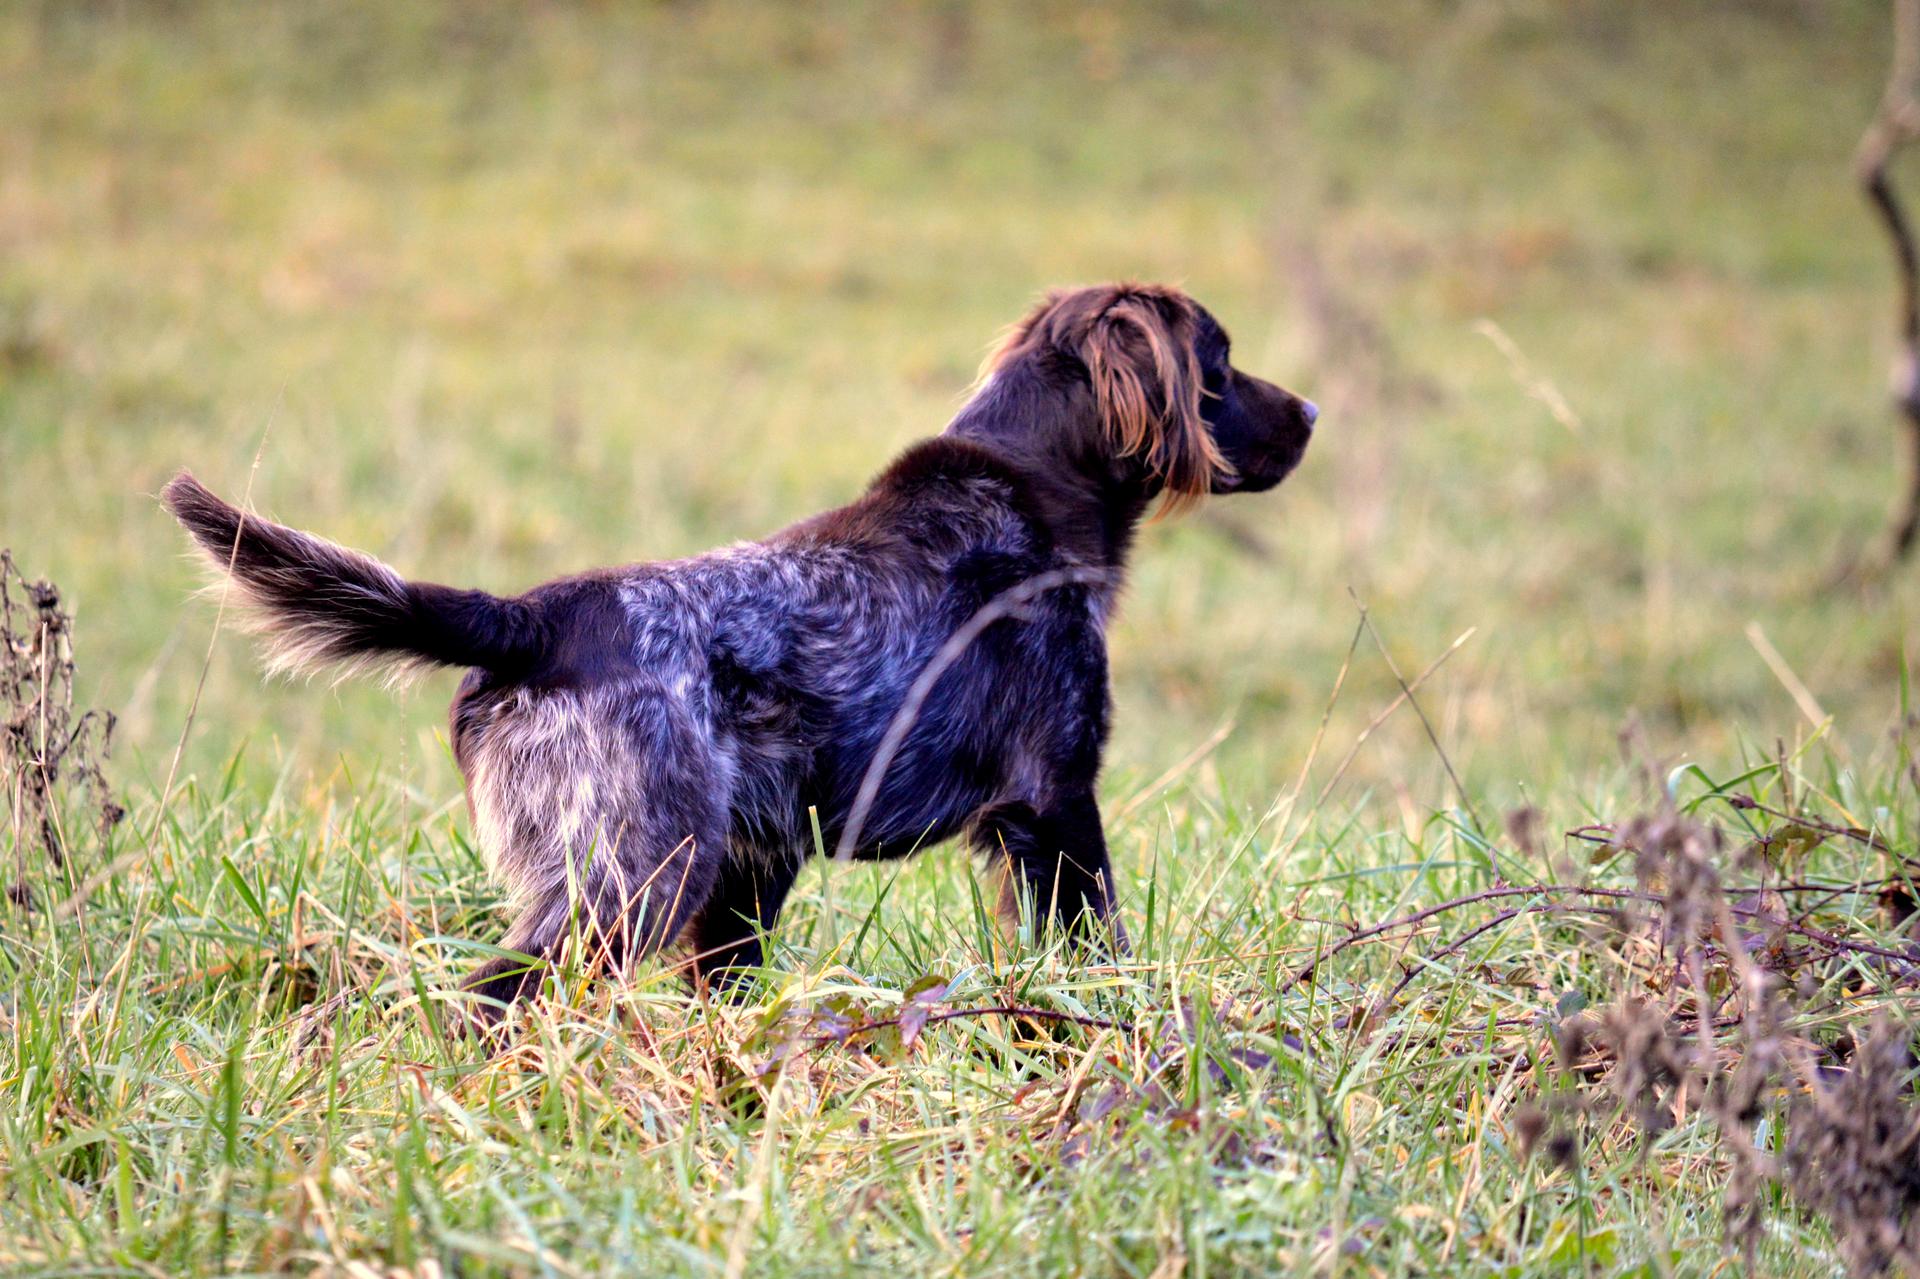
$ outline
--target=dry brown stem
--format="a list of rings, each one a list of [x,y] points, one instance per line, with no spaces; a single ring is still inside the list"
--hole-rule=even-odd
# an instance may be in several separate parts
[[[104,831],[124,815],[113,800],[102,770],[115,722],[111,713],[90,711],[75,715],[71,616],[62,608],[58,589],[48,581],[29,581],[19,572],[9,552],[0,549],[0,782],[6,790],[10,833],[16,861],[15,879],[6,892],[17,904],[31,904],[27,850],[37,848],[54,870],[66,874],[71,833],[63,828],[59,798],[64,784],[81,786],[97,809],[97,823]]]
[[[1920,254],[1910,220],[1889,175],[1890,164],[1902,148],[1920,136],[1920,0],[1894,0],[1894,52],[1890,74],[1881,102],[1856,151],[1856,174],[1866,196],[1886,230],[1893,247],[1899,292],[1897,321],[1900,343],[1892,378],[1892,396],[1906,426],[1907,480],[1877,558],[1882,568],[1904,560],[1920,537]]]

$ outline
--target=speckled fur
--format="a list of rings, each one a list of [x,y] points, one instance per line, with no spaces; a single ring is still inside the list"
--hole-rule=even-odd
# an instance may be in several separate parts
[[[987,628],[937,681],[885,772],[852,854],[893,858],[964,833],[1002,869],[1003,909],[1032,908],[1070,928],[1111,921],[1114,892],[1093,792],[1109,722],[1105,627],[1136,525],[1154,500],[1272,487],[1297,463],[1314,419],[1311,406],[1228,365],[1226,337],[1206,312],[1174,290],[1121,284],[1051,296],[1011,334],[974,397],[942,436],[909,449],[854,503],[758,541],[679,561],[642,564],[562,579],[510,600],[407,581],[374,560],[231,508],[183,474],[165,500],[266,619],[276,652],[300,661],[468,665],[452,709],[452,736],[481,846],[516,915],[505,944],[535,961],[492,961],[469,984],[503,1002],[524,994],[577,925],[614,968],[684,939],[700,978],[759,964],[760,941],[814,844],[810,808],[834,848],[877,747],[916,678],[959,627],[1003,591],[1051,570],[1092,570],[1098,577],[1048,591]]]

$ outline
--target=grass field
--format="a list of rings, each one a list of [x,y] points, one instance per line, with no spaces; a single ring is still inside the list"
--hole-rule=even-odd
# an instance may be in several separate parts
[[[1301,967],[1359,928],[1462,896],[1554,879],[1575,853],[1586,885],[1639,891],[1627,857],[1593,864],[1559,832],[1677,804],[1768,851],[1767,875],[1836,886],[1898,873],[1920,826],[1908,695],[1920,572],[1867,592],[1822,584],[1878,528],[1896,483],[1897,442],[1882,388],[1893,335],[1888,254],[1847,173],[1885,72],[1888,18],[1880,4],[1381,3],[967,6],[54,4],[0,6],[0,541],[75,608],[80,700],[121,716],[111,773],[130,817],[71,869],[119,871],[63,916],[0,907],[0,1266],[10,1273],[817,1274],[1710,1274],[1742,1263],[1721,1246],[1727,1145],[1696,1098],[1656,1140],[1600,1115],[1562,1166],[1520,1152],[1520,1108],[1575,1087],[1554,1065],[1553,1024],[1629,991],[1672,998],[1643,939],[1496,896]],[[705,1008],[663,973],[618,990],[570,981],[496,1054],[446,1034],[438,992],[500,933],[444,739],[445,675],[398,700],[376,687],[264,684],[246,641],[221,633],[154,493],[175,468],[426,578],[507,591],[583,566],[671,556],[762,533],[848,497],[897,449],[945,424],[993,335],[1046,286],[1119,276],[1181,281],[1234,331],[1237,361],[1320,401],[1324,426],[1295,480],[1147,530],[1112,646],[1118,721],[1104,797],[1136,955],[1097,970],[991,935],[960,852],[802,878],[754,1001]],[[1913,988],[1847,950],[1797,958],[1804,1039],[1829,1045],[1883,1004],[1914,1028]],[[1768,1274],[1841,1273],[1835,1231],[1776,1187],[1757,1263]],[[1873,892],[1847,892],[1808,916],[1827,935],[1902,948]],[[1408,707],[1382,718],[1406,679],[1450,653]],[[1729,806],[1743,792],[1792,819]]]

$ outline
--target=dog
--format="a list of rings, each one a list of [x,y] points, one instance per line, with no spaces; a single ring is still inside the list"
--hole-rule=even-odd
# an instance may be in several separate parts
[[[802,521],[768,538],[673,562],[642,563],[560,578],[513,598],[407,580],[374,558],[240,511],[181,471],[161,497],[264,631],[275,669],[465,667],[451,710],[451,739],[480,847],[514,914],[503,948],[465,983],[490,1018],[535,990],[570,935],[584,936],[613,971],[684,941],[695,985],[728,984],[763,964],[762,943],[809,853],[821,844],[860,859],[897,858],[963,834],[998,875],[1000,911],[1124,948],[1095,788],[1111,720],[1106,630],[1137,531],[1150,510],[1175,511],[1206,496],[1271,490],[1300,463],[1319,412],[1311,402],[1232,366],[1228,334],[1205,308],[1172,287],[1123,283],[1051,293],[1010,330],[945,433],[909,447],[851,504]]]

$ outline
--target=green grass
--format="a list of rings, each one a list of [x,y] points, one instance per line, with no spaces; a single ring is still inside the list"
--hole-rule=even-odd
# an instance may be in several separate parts
[[[789,13],[728,3],[590,7],[20,4],[0,10],[0,540],[76,605],[83,700],[122,714],[115,770],[133,813],[104,851],[126,866],[73,920],[0,919],[0,1265],[35,1273],[443,1266],[443,1272],[1084,1273],[1709,1273],[1720,1264],[1716,1146],[1697,1119],[1661,1138],[1652,1157],[1610,1129],[1574,1177],[1514,1153],[1511,1108],[1554,1082],[1543,1018],[1569,990],[1602,1001],[1624,978],[1619,949],[1598,933],[1527,915],[1488,933],[1370,1022],[1353,1021],[1412,961],[1494,918],[1491,906],[1449,914],[1413,944],[1354,947],[1311,983],[1285,983],[1337,930],[1547,871],[1504,834],[1504,814],[1530,803],[1553,832],[1645,808],[1640,760],[1742,783],[1915,850],[1916,790],[1897,728],[1920,575],[1869,594],[1823,590],[1826,570],[1875,531],[1895,485],[1887,255],[1846,171],[1884,72],[1886,15],[1879,5],[1387,4],[839,7]],[[376,688],[262,684],[246,644],[214,630],[178,535],[150,498],[174,467],[427,578],[508,591],[575,567],[684,553],[766,531],[848,497],[897,449],[946,422],[991,337],[1047,285],[1125,275],[1182,281],[1234,331],[1239,361],[1322,401],[1326,423],[1301,473],[1279,491],[1147,530],[1112,647],[1119,717],[1105,797],[1137,955],[1125,968],[1081,971],[1039,945],[995,946],[958,853],[807,877],[774,937],[777,972],[744,1007],[691,1006],[670,976],[560,993],[509,1053],[444,1038],[437,992],[499,931],[443,737],[444,678],[398,702]],[[909,1053],[818,1047],[763,1077],[781,1015],[840,991],[879,1011],[929,973],[954,982],[943,1008],[1015,1003],[1130,1023],[1125,1031],[969,1017],[933,1024]],[[1822,1226],[1782,1211],[1762,1258],[1771,1274],[1833,1273]],[[1355,602],[1409,678],[1473,630],[1419,695],[1435,737],[1403,709],[1342,758],[1399,689]],[[1830,845],[1801,873],[1847,880],[1886,871]],[[1870,901],[1845,897],[1821,918],[1880,937]],[[1760,653],[1759,635],[1818,704],[1819,731]],[[1558,388],[1572,426],[1527,392],[1529,376]],[[1520,376],[1482,322],[1510,336],[1530,371]]]

